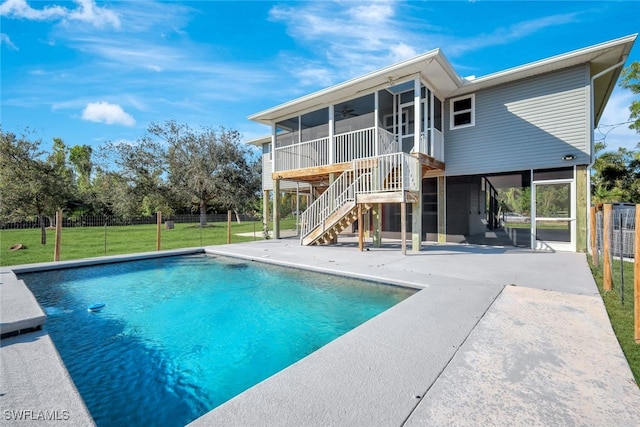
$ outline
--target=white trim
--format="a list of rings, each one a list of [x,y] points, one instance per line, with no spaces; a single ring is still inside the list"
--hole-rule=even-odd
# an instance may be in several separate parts
[[[420,76],[416,76],[414,80],[414,141],[412,152],[420,152],[420,136],[422,131],[421,128],[420,118],[421,108],[421,81]]]
[[[531,188],[531,225],[532,249],[544,250],[549,248],[553,250],[568,251],[576,252],[577,243],[576,239],[577,233],[577,228],[576,226],[577,218],[576,169],[574,165],[573,172],[573,178],[565,179],[557,179],[532,181]],[[537,217],[536,206],[536,185],[552,185],[554,184],[570,184],[570,207],[571,215],[566,218],[559,218]],[[536,223],[538,220],[563,221],[569,221],[570,225],[570,242],[565,242],[544,241],[536,239],[537,232],[536,229]]]
[[[475,126],[475,94],[466,95],[450,99],[450,107],[449,111],[450,121],[450,130],[461,129],[463,128]],[[456,126],[454,123],[454,119],[456,115],[470,113],[471,122],[466,124]],[[471,99],[471,107],[472,108],[458,111],[454,111],[454,103],[465,99]]]

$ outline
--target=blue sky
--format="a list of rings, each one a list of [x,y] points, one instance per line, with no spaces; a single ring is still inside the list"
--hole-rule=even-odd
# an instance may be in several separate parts
[[[1,93],[1,121],[3,130],[22,134],[27,128],[49,148],[53,137],[61,137],[68,146],[86,144],[97,146],[106,141],[136,140],[143,136],[149,123],[173,119],[193,126],[222,126],[240,131],[246,141],[269,133],[268,127],[249,121],[247,115],[439,47],[461,76],[473,75],[477,77],[634,33],[640,31],[640,2],[557,2],[295,1],[98,1],[92,0],[58,1],[5,0],[0,3]],[[616,88],[600,124],[613,125],[627,121],[632,94]],[[604,127],[608,149],[634,148],[640,137],[624,126]],[[636,43],[628,62],[640,60],[640,41]]]

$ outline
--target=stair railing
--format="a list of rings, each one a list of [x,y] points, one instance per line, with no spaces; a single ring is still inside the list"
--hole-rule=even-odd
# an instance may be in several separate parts
[[[366,173],[372,177],[368,180],[357,180],[358,185],[356,189],[356,194],[366,194],[383,192],[414,191],[418,191],[419,187],[419,160],[416,158],[404,152],[400,152],[363,159],[357,159],[353,161],[353,167],[356,178]]]
[[[301,240],[322,223],[334,212],[344,205],[346,202],[355,200],[355,195],[353,183],[354,171],[346,171],[335,180],[320,197],[315,200],[301,215]]]
[[[383,192],[412,191],[419,191],[420,167],[418,159],[406,153],[401,152],[373,157],[352,160],[353,169],[346,171],[337,178],[318,199],[313,202],[301,215],[301,243],[305,237],[319,226],[324,224],[329,217],[348,202],[355,202],[357,194],[367,194]]]

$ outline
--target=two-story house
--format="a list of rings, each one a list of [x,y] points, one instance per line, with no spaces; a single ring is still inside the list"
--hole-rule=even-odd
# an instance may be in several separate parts
[[[252,115],[249,119],[271,126],[271,135],[250,142],[262,147],[265,212],[273,215],[275,237],[279,237],[279,197],[287,191],[305,195],[309,206],[300,216],[301,244],[333,243],[341,232],[357,221],[361,246],[364,232],[370,233],[376,246],[384,236],[401,237],[402,243],[410,236],[413,250],[420,250],[422,241],[463,242],[585,252],[588,232],[587,217],[590,200],[590,168],[594,160],[594,132],[637,35],[632,35],[478,78],[461,78],[441,51],[435,50]]]

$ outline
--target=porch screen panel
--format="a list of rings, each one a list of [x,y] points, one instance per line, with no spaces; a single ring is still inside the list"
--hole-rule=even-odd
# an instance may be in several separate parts
[[[299,149],[300,161],[300,167],[315,167],[329,164],[329,108],[323,108],[306,114],[301,116],[301,140]]]
[[[298,117],[295,117],[276,123],[276,145],[274,152],[275,170],[279,171],[295,169],[299,168],[299,156],[295,147],[295,146],[299,141],[299,128]]]
[[[335,149],[336,162],[347,162],[357,158],[368,157],[373,156],[375,152],[375,134],[373,130],[375,123],[375,97],[373,93],[359,98],[345,101],[334,106],[334,119]]]

